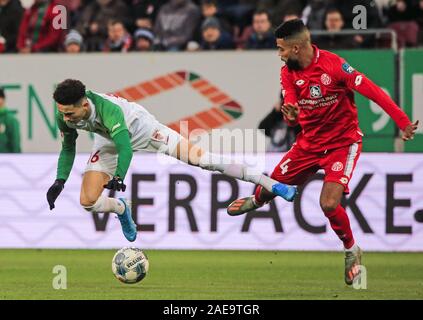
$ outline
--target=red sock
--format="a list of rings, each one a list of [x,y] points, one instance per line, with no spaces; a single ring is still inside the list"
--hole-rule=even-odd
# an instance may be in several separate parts
[[[272,200],[277,196],[272,193],[268,192],[265,190],[266,191],[265,194],[264,194],[260,191],[264,188],[261,186],[257,186],[256,190],[254,193],[254,200],[255,200],[257,204],[262,205],[266,202],[268,202]]]
[[[331,227],[345,245],[343,246],[347,249],[351,248],[354,244],[354,239],[350,225],[349,219],[345,210],[341,205],[337,205],[339,206],[334,210],[329,212],[325,212],[325,216],[329,219]]]

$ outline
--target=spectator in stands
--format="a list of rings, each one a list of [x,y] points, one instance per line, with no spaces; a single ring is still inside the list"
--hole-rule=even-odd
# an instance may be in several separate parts
[[[129,0],[126,2],[130,5],[135,30],[138,28],[144,28],[152,30],[154,23],[156,17],[161,6],[167,2],[166,0]],[[131,32],[135,31],[130,29],[129,27],[129,31]]]
[[[83,10],[80,20],[77,24],[76,28],[82,35],[84,37],[87,51],[102,51],[102,47],[108,35],[108,24],[110,20],[117,20],[121,21],[126,25],[130,25],[131,21],[131,17],[127,5],[121,0],[94,0],[87,5]]]
[[[134,51],[140,51],[138,52],[145,51],[152,51],[154,48],[154,36],[153,32],[149,29],[145,28],[138,28],[134,34]]]
[[[225,50],[234,49],[235,45],[233,39],[228,33],[221,29],[219,22],[215,17],[210,17],[205,20],[202,25],[202,37],[203,39],[201,45],[201,50]]]
[[[233,27],[229,21],[225,17],[221,15],[218,7],[217,0],[202,0],[200,8],[201,10],[201,20],[196,29],[194,35],[194,40],[201,43],[202,33],[201,26],[205,19],[210,17],[214,17],[218,19],[222,30],[223,30],[231,34],[233,33]]]
[[[354,29],[353,23],[355,16],[356,18],[357,13],[354,13],[354,7],[360,5],[366,8],[366,29],[381,28],[382,26],[382,20],[377,6],[375,0],[330,0],[330,6],[338,9],[341,13],[344,18],[345,25],[345,29]],[[376,36],[371,35],[367,36],[359,35],[359,34],[355,36],[355,41],[361,43],[360,47],[374,48],[377,42]]]
[[[239,31],[235,31],[236,34],[242,34],[244,28],[251,24],[253,14],[256,9],[259,0],[219,0],[218,5],[222,15],[228,19],[235,27]]]
[[[276,40],[274,36],[268,12],[263,10],[259,10],[254,13],[253,18],[253,32],[249,38],[246,45],[246,49],[272,49],[276,48]]]
[[[302,19],[307,26],[311,30],[320,30],[324,29],[325,16],[328,6],[328,0],[309,0],[307,4],[302,13]]]
[[[419,29],[418,25],[416,21],[416,9],[413,5],[412,0],[396,0],[390,7],[387,12],[388,22],[388,27],[394,30],[397,34],[398,46],[401,48],[405,46],[416,46],[418,42],[418,35]]]
[[[307,1],[305,0],[259,0],[258,2],[257,9],[261,9],[265,10],[270,13],[272,24],[274,26],[280,25],[283,21],[283,17],[290,13],[290,14],[294,13],[298,15],[301,13],[304,8]]]
[[[61,46],[63,38],[63,30],[59,28],[54,28],[53,21],[59,12],[53,13],[53,9],[57,5],[56,0],[35,0],[32,6],[28,9],[25,12],[20,25],[17,43],[17,47],[20,53],[43,52],[56,52]]]
[[[24,10],[19,0],[0,0],[0,53],[5,52],[7,53],[16,52],[16,45],[19,29],[20,22],[23,14]]]
[[[103,48],[103,52],[126,52],[130,51],[132,44],[132,38],[125,28],[123,22],[116,20],[111,20],[108,24],[108,37]]]
[[[289,21],[291,20],[300,19],[300,17],[298,13],[293,11],[289,11],[283,16],[282,21],[283,22]]]
[[[301,127],[298,125],[295,127],[291,127],[284,121],[283,116],[281,109],[283,102],[283,97],[281,93],[280,99],[274,106],[272,110],[259,124],[259,129],[265,130],[265,135],[270,138],[270,143],[265,150],[272,152],[283,152],[288,151],[296,140],[296,135],[301,131]]]
[[[386,13],[387,14],[388,22],[392,23],[400,21],[409,21],[413,20],[415,16],[414,9],[412,5],[412,1],[408,0],[395,0],[388,9]]]
[[[65,6],[67,11],[67,25],[66,29],[71,30],[75,28],[77,24],[78,21],[80,20],[83,8],[82,4],[83,0],[56,0],[57,4]]]
[[[327,10],[325,18],[325,31],[336,33],[334,34],[326,35],[322,35],[317,37],[313,37],[313,42],[315,42],[320,48],[328,50],[339,49],[348,49],[355,48],[359,47],[361,43],[359,39],[355,39],[354,36],[349,35],[335,34],[343,30],[344,25],[344,21],[341,13],[337,8],[332,8]]]
[[[190,0],[169,0],[169,2],[161,7],[155,22],[154,30],[156,37],[156,41],[161,49],[171,51],[185,50],[186,44],[193,38],[195,29],[200,19],[200,11],[197,5],[196,5]]]
[[[423,45],[423,0],[420,0],[418,4],[417,5],[415,12],[416,12],[416,20],[419,26],[419,39],[418,41],[420,45]]]
[[[364,6],[366,9],[366,14],[367,28],[378,28],[382,27],[381,19],[378,8],[374,0],[330,0],[330,7],[334,7],[338,9],[341,13],[344,18],[345,24],[345,29],[353,29],[353,25],[352,23],[357,14],[358,13],[354,13],[354,7],[358,5]]]
[[[19,122],[15,116],[15,111],[8,110],[6,107],[6,103],[4,90],[0,87],[0,153],[21,153],[20,136],[20,129]]]
[[[72,30],[66,35],[64,43],[65,51],[67,53],[80,53],[83,49],[83,37],[76,30]]]

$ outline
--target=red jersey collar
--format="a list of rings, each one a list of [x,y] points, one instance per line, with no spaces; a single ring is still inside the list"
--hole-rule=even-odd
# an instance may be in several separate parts
[[[316,45],[312,45],[314,53],[314,55],[311,63],[305,68],[300,71],[304,71],[309,69],[316,63],[317,63],[320,56],[320,50]]]
[[[314,63],[318,63],[317,62],[320,56],[320,52],[319,48],[315,45],[312,45],[312,46],[314,50],[314,58],[313,56]]]

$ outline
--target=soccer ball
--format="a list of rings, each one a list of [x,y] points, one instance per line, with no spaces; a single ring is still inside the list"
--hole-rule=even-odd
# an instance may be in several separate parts
[[[148,271],[149,267],[149,262],[147,257],[145,253],[140,249],[133,247],[124,247],[116,252],[112,260],[112,270],[116,278],[120,281],[127,284],[131,284],[136,283],[144,279]]]

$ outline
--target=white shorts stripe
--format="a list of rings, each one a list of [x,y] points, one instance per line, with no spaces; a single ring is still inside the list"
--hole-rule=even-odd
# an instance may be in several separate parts
[[[358,143],[355,143],[350,146],[348,154],[345,168],[344,173],[349,179],[354,166],[354,162],[357,155],[358,147]]]

